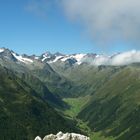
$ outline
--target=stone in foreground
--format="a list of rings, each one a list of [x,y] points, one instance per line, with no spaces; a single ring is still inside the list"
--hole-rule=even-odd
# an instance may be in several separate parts
[[[56,134],[57,135],[52,134],[45,136],[43,140],[90,140],[90,138],[86,136],[80,134],[72,133],[64,133],[60,132]],[[36,140],[40,140],[42,139],[38,136],[34,139]]]
[[[43,140],[38,136],[34,139],[37,140]]]

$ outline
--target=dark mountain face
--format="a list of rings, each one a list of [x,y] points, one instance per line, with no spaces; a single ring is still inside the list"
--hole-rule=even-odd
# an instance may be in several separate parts
[[[73,124],[64,118],[52,108],[49,104],[58,104],[59,106],[59,101],[54,95],[50,93],[46,87],[42,85],[39,81],[33,77],[31,79],[33,80],[31,84],[27,83],[30,82],[25,80],[25,77],[23,78],[22,79],[15,75],[15,73],[10,70],[6,68],[0,67],[0,104],[1,108],[0,109],[0,130],[1,134],[0,139],[2,140],[17,139],[15,140],[23,139],[33,139],[38,135],[44,136],[45,135],[54,132],[56,133],[61,130],[66,132],[69,131],[76,131]],[[36,84],[36,88],[35,90],[35,86]]]
[[[0,53],[0,59],[5,60],[13,61],[16,62],[18,60],[13,56],[12,52],[13,54],[13,52],[7,49],[5,49],[3,48],[4,51]]]

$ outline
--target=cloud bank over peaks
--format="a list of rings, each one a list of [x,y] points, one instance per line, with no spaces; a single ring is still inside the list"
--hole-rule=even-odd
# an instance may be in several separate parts
[[[98,54],[92,62],[91,60],[91,64],[94,65],[98,65],[96,66],[101,65],[111,65],[115,66],[126,65],[133,63],[140,63],[140,51],[132,50],[133,51],[129,51],[117,54],[112,56],[99,55]]]
[[[128,41],[132,42],[133,43],[139,43],[140,37],[140,1],[136,0],[86,0],[60,0],[65,10],[68,17],[72,19],[77,21],[77,20],[84,24],[87,30],[91,35],[94,41],[105,42],[111,42],[119,40]]]

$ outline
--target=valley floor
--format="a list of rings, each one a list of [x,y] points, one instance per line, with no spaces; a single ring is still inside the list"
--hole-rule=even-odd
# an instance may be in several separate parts
[[[64,98],[63,101],[64,101],[71,107],[63,112],[66,116],[67,116],[71,118],[76,120],[77,121],[77,125],[82,131],[87,133],[87,134],[90,138],[92,140],[115,140],[115,138],[111,137],[106,137],[101,134],[101,132],[94,132],[88,127],[87,123],[82,121],[82,120],[77,119],[76,117],[81,110],[83,108],[90,98],[90,96],[83,96],[85,97],[71,98]]]

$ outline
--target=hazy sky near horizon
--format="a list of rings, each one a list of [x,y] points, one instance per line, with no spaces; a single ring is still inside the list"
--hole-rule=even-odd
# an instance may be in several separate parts
[[[86,53],[90,52],[97,53],[112,53],[125,51],[135,49],[139,49],[140,31],[140,12],[139,8],[140,4],[137,0],[124,0],[123,2],[120,0],[114,0],[113,3],[109,0],[99,0],[98,2],[95,0],[0,0],[0,47],[4,47],[9,48],[19,53],[36,54],[40,54],[46,51],[54,52],[71,53]]]

